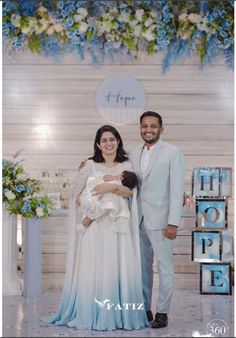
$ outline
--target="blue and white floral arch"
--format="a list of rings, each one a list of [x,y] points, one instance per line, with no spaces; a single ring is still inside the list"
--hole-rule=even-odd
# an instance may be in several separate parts
[[[47,57],[62,60],[64,55],[68,53],[74,53],[82,60],[86,51],[90,54],[94,65],[101,65],[107,61],[122,63],[123,57],[138,58],[139,51],[143,51],[148,54],[154,54],[161,51],[165,53],[163,64],[163,71],[167,70],[172,63],[196,55],[199,59],[199,64],[203,66],[213,64],[215,59],[219,54],[224,56],[227,67],[233,69],[234,21],[234,0],[190,0],[186,1],[168,0],[76,0],[72,1],[68,0],[57,1],[53,0],[11,0],[3,2],[2,8],[3,16],[3,36],[8,45],[8,49],[15,52],[22,51],[26,48],[35,53],[39,53]]]

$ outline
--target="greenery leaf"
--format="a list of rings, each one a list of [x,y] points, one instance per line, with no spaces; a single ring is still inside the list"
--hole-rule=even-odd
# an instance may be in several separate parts
[[[34,53],[40,53],[41,51],[41,42],[39,36],[38,36],[34,34],[32,34],[28,39],[28,46],[30,50]]]

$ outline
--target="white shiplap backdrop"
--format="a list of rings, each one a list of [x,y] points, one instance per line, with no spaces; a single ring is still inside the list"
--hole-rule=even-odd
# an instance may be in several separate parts
[[[163,55],[148,57],[141,55],[138,63],[125,62],[121,65],[105,65],[98,69],[93,68],[88,58],[83,63],[68,55],[62,64],[56,64],[50,60],[24,52],[16,56],[14,60],[3,54],[3,157],[10,158],[11,154],[19,149],[24,148],[21,158],[25,158],[24,167],[34,177],[38,179],[45,168],[53,173],[57,167],[64,169],[64,176],[74,181],[79,162],[92,154],[94,136],[97,129],[102,125],[108,123],[97,112],[95,102],[97,86],[108,76],[119,72],[132,74],[143,86],[147,95],[146,109],[160,112],[163,117],[165,130],[162,138],[182,148],[185,154],[186,168],[185,191],[190,192],[192,168],[198,166],[222,166],[233,167],[233,118],[233,72],[226,68],[223,60],[219,59],[214,66],[201,71],[195,59],[187,60],[183,64],[173,65],[167,73],[163,74],[161,64]],[[67,218],[66,214],[52,217],[45,223],[42,247],[43,259],[43,284],[48,287],[61,286],[65,266],[66,248]],[[198,287],[198,264],[191,262],[191,231],[194,227],[194,220],[190,218],[183,218],[183,225],[175,244],[175,264],[182,286],[186,288],[186,278],[182,274],[188,273],[188,282],[190,287]],[[117,127],[120,132],[127,150],[132,150],[140,140],[138,120],[133,124]],[[229,203],[229,229],[233,224],[233,199]]]

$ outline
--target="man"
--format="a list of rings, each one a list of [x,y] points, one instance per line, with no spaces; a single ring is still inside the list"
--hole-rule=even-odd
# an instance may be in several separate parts
[[[138,192],[138,205],[140,221],[140,234],[141,256],[144,302],[146,307],[148,320],[152,322],[151,327],[156,328],[166,327],[168,324],[168,314],[170,306],[173,289],[174,279],[174,269],[172,255],[172,240],[175,239],[180,222],[182,207],[184,188],[184,163],[182,151],[176,147],[165,142],[160,137],[163,131],[162,118],[157,112],[147,111],[140,118],[140,133],[145,144],[137,148],[131,155],[131,160],[134,170],[140,181]],[[156,307],[156,313],[154,321],[151,309],[151,304],[153,281],[153,257],[155,257],[159,273],[159,289]]]

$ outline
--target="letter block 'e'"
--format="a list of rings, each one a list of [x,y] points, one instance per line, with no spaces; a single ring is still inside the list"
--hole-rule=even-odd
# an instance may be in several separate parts
[[[231,267],[231,263],[201,263],[200,266],[200,293],[203,294],[212,294],[231,295],[232,293]]]

